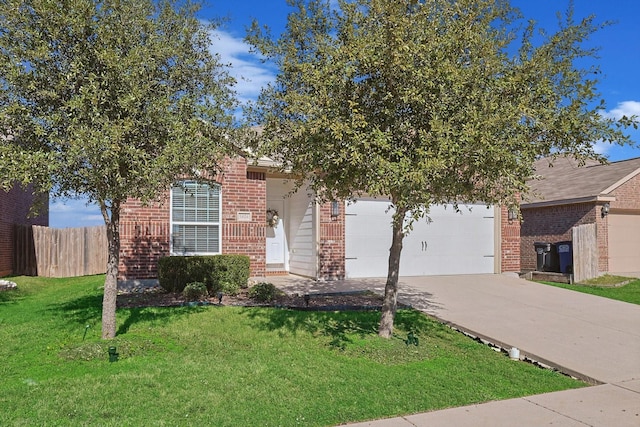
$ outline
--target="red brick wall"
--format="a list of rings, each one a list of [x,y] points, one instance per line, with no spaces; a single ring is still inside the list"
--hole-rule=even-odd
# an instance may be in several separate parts
[[[48,198],[44,203],[44,207],[37,217],[30,218],[28,215],[30,208],[34,200],[30,189],[23,190],[17,185],[8,192],[0,190],[0,277],[12,274],[14,267],[14,224],[49,226]]]
[[[521,242],[520,248],[521,254],[521,271],[527,271],[536,270],[536,255],[533,242],[553,242],[572,240],[571,230],[573,226],[598,222],[599,214],[599,208],[594,202],[527,209],[522,209]],[[598,236],[599,246],[606,245],[606,240],[601,241],[602,237],[600,232],[602,227],[598,227],[599,231]]]
[[[228,159],[223,175],[217,176],[217,182],[221,184],[222,204],[222,254],[245,254],[251,258],[251,276],[264,276],[266,256],[266,182],[264,172],[247,171],[247,163],[244,158]],[[124,280],[157,278],[157,261],[160,257],[170,255],[170,216],[169,191],[167,190],[162,202],[145,207],[139,201],[131,199],[123,206],[120,229],[121,237],[121,248],[119,274],[119,279]],[[251,212],[252,222],[238,221],[237,212]]]
[[[144,206],[139,200],[129,199],[123,207],[120,220],[120,235],[121,243],[119,273],[119,278],[124,280],[157,278],[157,261],[160,257],[169,255],[170,227],[170,217],[169,190],[167,190],[162,198],[162,202]]]
[[[636,176],[619,187],[612,193],[616,198],[616,200],[610,203],[611,209],[614,210],[640,210],[640,175]]]
[[[503,206],[500,210],[501,232],[501,246],[500,250],[501,258],[501,272],[521,272],[521,225],[519,219],[511,220],[508,219],[508,208]]]
[[[229,254],[242,254],[250,256],[251,266],[251,275],[261,277],[265,275],[266,261],[266,178],[264,172],[256,171],[247,171],[247,161],[243,158],[236,158],[228,161],[225,171],[219,181],[222,186],[222,252]],[[252,222],[244,222],[238,221],[238,212],[251,212]]]
[[[345,206],[344,202],[339,202],[340,209],[339,216],[334,218],[331,217],[331,203],[325,203],[320,206],[319,266],[318,278],[325,280],[340,280],[345,278]]]
[[[596,236],[598,248],[598,272],[604,272],[608,271],[608,224],[607,217],[602,218],[601,211],[602,205],[597,205],[595,208]]]

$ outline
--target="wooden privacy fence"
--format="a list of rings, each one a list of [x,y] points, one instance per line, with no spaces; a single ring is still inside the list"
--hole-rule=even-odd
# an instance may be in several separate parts
[[[598,248],[596,228],[596,224],[586,224],[572,227],[573,259],[573,282],[578,283],[598,276]]]
[[[14,270],[16,274],[35,275],[46,277],[71,277],[106,273],[107,247],[106,226],[59,229],[39,226],[16,226],[16,249],[15,256],[16,264]]]

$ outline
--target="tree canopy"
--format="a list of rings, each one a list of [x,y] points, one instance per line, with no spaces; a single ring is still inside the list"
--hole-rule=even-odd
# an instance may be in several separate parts
[[[109,253],[103,310],[103,338],[115,336],[115,305],[119,250],[119,220],[121,204],[130,196],[149,202],[167,189],[176,176],[200,170],[216,173],[221,157],[228,151],[225,137],[232,120],[230,112],[236,105],[232,79],[218,57],[211,53],[210,27],[194,16],[200,6],[188,2],[140,0],[1,0],[0,5],[0,186],[7,188],[15,182],[31,183],[37,191],[51,191],[53,196],[71,197],[84,196],[99,205],[107,226]]]
[[[285,32],[276,39],[255,21],[246,38],[267,60],[274,61],[280,69],[274,84],[265,89],[249,114],[254,123],[264,125],[261,149],[311,186],[320,199],[353,198],[361,194],[389,197],[394,210],[393,234],[380,335],[390,337],[395,313],[399,262],[407,216],[420,217],[433,204],[467,202],[515,206],[519,195],[527,192],[526,181],[534,175],[533,161],[541,156],[569,154],[579,159],[600,158],[594,149],[594,142],[629,143],[624,131],[633,118],[616,120],[603,116],[605,105],[596,90],[600,71],[592,60],[598,51],[584,46],[590,35],[604,25],[597,25],[593,16],[575,21],[571,7],[559,20],[559,29],[551,34],[540,30],[504,0],[356,0],[350,1],[288,0],[292,9]]]

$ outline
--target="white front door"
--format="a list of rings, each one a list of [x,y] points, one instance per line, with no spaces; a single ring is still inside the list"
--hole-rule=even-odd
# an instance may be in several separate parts
[[[266,261],[267,267],[285,269],[285,255],[287,250],[285,229],[284,222],[284,200],[267,200],[267,209],[276,211],[278,214],[278,221],[276,225],[272,227],[267,224],[266,235]]]

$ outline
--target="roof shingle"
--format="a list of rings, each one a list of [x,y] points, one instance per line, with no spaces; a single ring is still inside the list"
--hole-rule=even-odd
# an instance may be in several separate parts
[[[640,172],[640,158],[602,164],[597,161],[588,161],[584,166],[580,167],[575,159],[567,157],[559,157],[555,159],[546,158],[536,161],[535,166],[536,174],[543,177],[539,179],[532,179],[528,183],[532,191],[523,198],[523,206],[536,203],[568,201],[570,200],[595,198],[608,195],[617,187]]]

